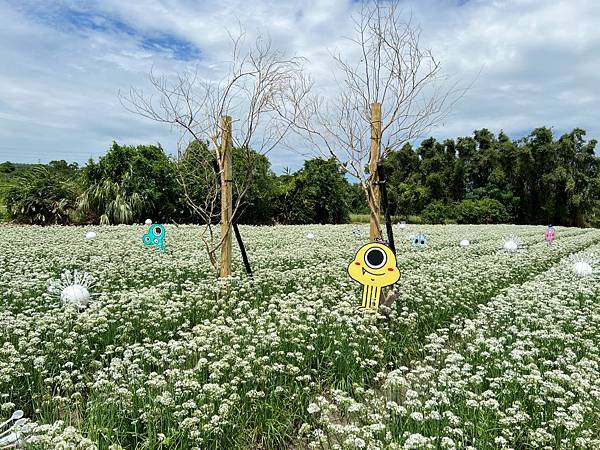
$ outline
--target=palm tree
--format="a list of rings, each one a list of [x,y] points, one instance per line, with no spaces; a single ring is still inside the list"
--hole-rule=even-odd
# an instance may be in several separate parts
[[[3,187],[4,195],[7,209],[13,218],[20,222],[45,225],[50,224],[65,224],[70,222],[71,216],[75,211],[76,187],[72,180],[66,180],[58,176],[44,166],[34,166],[19,176],[9,185]]]
[[[123,186],[127,184],[125,177],[122,183],[115,182],[109,179],[104,179],[98,183],[90,185],[79,198],[79,209],[87,212],[94,211],[104,212],[100,215],[100,224],[130,224],[142,212],[144,204],[144,200],[140,194],[136,192],[128,194]]]

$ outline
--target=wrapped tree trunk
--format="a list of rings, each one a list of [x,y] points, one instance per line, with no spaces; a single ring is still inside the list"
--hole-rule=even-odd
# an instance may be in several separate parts
[[[379,162],[381,143],[381,104],[374,101],[371,105],[371,139],[370,148],[369,171],[369,176],[367,190],[368,204],[370,212],[370,239],[373,240],[378,237],[381,237],[380,210],[380,194],[378,172],[377,167]]]
[[[222,129],[221,148],[221,226],[220,226],[222,243],[221,248],[220,277],[227,277],[231,275],[232,257],[232,239],[231,235],[232,215],[232,154],[231,131],[231,124],[232,120],[230,116],[223,116],[221,120]]]

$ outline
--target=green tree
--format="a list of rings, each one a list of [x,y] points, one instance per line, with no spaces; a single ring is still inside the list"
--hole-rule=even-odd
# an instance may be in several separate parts
[[[583,140],[586,133],[583,129],[574,129],[570,134],[562,136],[558,146],[567,146],[566,158],[562,155],[560,170],[569,173],[570,167],[570,174],[566,176],[567,203],[571,224],[578,226],[584,226],[586,221],[585,217],[586,213],[593,211],[600,199],[600,158],[594,155],[597,142],[594,138],[587,143]],[[569,162],[569,154],[571,157]]]
[[[90,160],[84,168],[82,174],[84,190],[79,202],[81,210],[103,223],[119,224],[136,222],[150,216],[155,222],[172,220],[182,215],[181,194],[175,179],[175,164],[164,152],[160,146],[121,146],[114,142],[107,153],[96,163]]]
[[[391,214],[404,216],[410,214],[414,214],[417,209],[420,211],[425,199],[418,195],[413,195],[416,191],[420,189],[421,170],[419,157],[410,144],[406,143],[397,151],[390,151],[383,161],[384,168],[387,180],[386,185],[388,193],[388,201]],[[421,193],[422,197],[426,195],[424,188]]]
[[[47,166],[50,171],[57,174],[67,178],[76,178],[79,174],[79,167],[77,163],[73,163],[69,164],[64,160],[55,160],[50,162]]]
[[[243,149],[234,147],[232,151],[233,191],[233,200],[234,206],[240,199],[240,206],[236,219],[239,223],[260,224],[272,223],[274,211],[274,200],[277,193],[277,178],[270,168],[270,163],[267,157],[251,149]],[[209,148],[206,142],[193,141],[187,148],[179,162],[179,179],[185,194],[190,196],[191,203],[206,211],[214,210],[204,203],[212,201],[220,203],[220,195],[210,195],[210,189],[219,189],[220,183],[215,183],[216,173],[212,160],[215,154]],[[192,208],[189,213],[193,220],[206,220],[200,212],[196,214]],[[218,217],[212,217],[214,223]]]
[[[444,150],[444,146],[438,142],[434,138],[430,138],[423,141],[417,151],[420,161],[420,168],[422,177],[421,183],[427,190],[430,201],[443,201],[447,202],[450,194],[449,184],[447,156]]]
[[[242,223],[257,224],[263,224],[272,223],[272,219],[275,212],[274,207],[275,196],[277,195],[277,187],[276,176],[272,171],[270,167],[270,162],[266,156],[251,150],[244,150],[234,147],[232,156],[234,160],[233,165],[233,175],[236,180],[242,180],[242,186],[246,186],[247,189],[241,200],[240,210],[238,214],[238,222]],[[233,201],[237,203],[240,193],[240,191],[234,191]]]
[[[522,139],[512,142],[502,130],[497,137],[487,129],[475,130],[472,136],[446,140],[441,144],[432,138],[426,139],[414,150],[407,144],[399,150],[388,152],[384,163],[388,182],[388,193],[391,209],[397,216],[423,215],[425,220],[440,222],[445,209],[447,216],[463,222],[494,222],[515,220],[519,223],[550,223],[581,226],[590,221],[596,223],[600,210],[600,158],[594,155],[596,140],[585,141],[585,130],[575,129],[555,142],[551,129],[541,126]]]
[[[5,162],[0,164],[0,173],[4,173],[7,174],[12,173],[16,171],[16,166],[12,163],[8,161]]]
[[[369,209],[365,197],[364,191],[360,183],[353,183],[349,185],[348,197],[349,209],[353,212],[359,214],[369,214]]]
[[[17,222],[42,225],[59,224],[67,224],[71,222],[71,218],[76,208],[77,186],[74,182],[57,173],[53,173],[47,166],[36,165],[18,175],[11,186],[7,188],[5,196],[6,206],[11,218]]]
[[[278,211],[277,218],[280,223],[343,223],[349,221],[349,201],[350,185],[335,160],[329,159],[316,158],[305,161],[303,168],[294,174],[280,177],[281,182],[277,202]]]

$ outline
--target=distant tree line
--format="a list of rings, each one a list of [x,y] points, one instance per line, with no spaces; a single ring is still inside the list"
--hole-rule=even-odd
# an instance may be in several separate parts
[[[432,138],[422,141],[417,150],[408,145],[390,153],[384,164],[389,177],[388,189],[392,214],[419,215],[424,222],[435,223],[454,221],[461,223],[494,223],[509,222],[523,224],[558,224],[568,226],[598,225],[600,218],[600,158],[594,154],[596,140],[585,141],[585,130],[575,129],[555,140],[550,128],[537,128],[524,138],[512,142],[503,131],[496,136],[487,129],[476,130],[472,136],[439,142]]]
[[[415,148],[408,144],[397,150],[390,150],[384,162],[390,210],[395,217],[430,223],[501,223],[510,222],[523,224],[600,225],[600,158],[594,154],[596,140],[585,141],[585,130],[575,129],[555,140],[549,128],[538,128],[524,138],[512,142],[502,131],[496,136],[486,129],[476,130],[472,136],[439,142],[431,137]],[[179,161],[167,155],[160,146],[122,146],[114,142],[107,153],[96,162],[91,160],[83,167],[63,161],[53,161],[46,165],[24,166],[7,162],[0,165],[0,188],[5,209],[2,213],[5,219],[31,224],[138,223],[150,218],[157,222],[197,223],[199,219],[186,201],[185,195],[192,195],[197,202],[205,201],[207,185],[201,181],[212,174],[199,175],[185,154]],[[349,182],[335,161],[318,158],[307,160],[299,171],[278,176],[271,170],[269,160],[263,155],[252,152],[251,159],[239,157],[241,149],[233,149],[233,178],[251,177],[238,222],[252,224],[272,224],[343,223],[349,221],[350,213],[364,213],[368,211],[361,186]],[[193,142],[185,152],[208,152],[207,143]]]
[[[187,184],[187,195],[192,195],[197,203],[205,201],[207,186],[202,184],[203,179],[185,156],[178,162],[166,154],[160,145],[122,146],[114,142],[109,150],[96,162],[91,160],[82,168],[64,161],[53,161],[46,165],[37,164],[25,167],[6,162],[0,165],[0,179],[4,180],[2,191],[6,219],[29,224],[75,224],[98,223],[105,224],[138,223],[150,218],[156,222],[196,223],[200,220],[186,201],[179,177]],[[242,150],[233,148],[233,165],[234,179],[245,176],[252,176],[238,219],[238,223],[261,224],[343,223],[349,220],[349,199],[350,185],[335,162],[317,158],[306,161],[300,170],[280,176],[274,175],[267,157],[251,151],[251,158],[235,158]],[[187,152],[208,151],[207,144],[195,142],[189,146]]]

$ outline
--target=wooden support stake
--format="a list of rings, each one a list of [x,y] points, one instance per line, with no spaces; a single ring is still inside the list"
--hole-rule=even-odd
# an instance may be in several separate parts
[[[377,167],[379,161],[382,135],[381,110],[381,104],[374,101],[371,105],[371,139],[370,148],[369,171],[369,191],[370,227],[370,240],[381,237],[380,216],[380,191],[378,181],[378,174]]]
[[[221,248],[220,277],[227,277],[231,275],[232,259],[232,239],[231,235],[232,215],[232,146],[231,129],[232,120],[230,116],[223,116],[221,119],[222,135],[221,144],[221,165],[222,169],[221,174],[221,235],[222,243]]]

